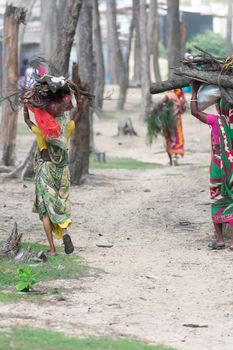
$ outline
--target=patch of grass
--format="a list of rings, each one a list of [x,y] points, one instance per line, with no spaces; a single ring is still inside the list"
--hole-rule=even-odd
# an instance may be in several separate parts
[[[69,337],[61,333],[59,333],[42,329],[32,329],[24,327],[13,328],[10,332],[6,333],[0,332],[0,350],[4,350],[8,349],[17,350],[38,350],[44,349],[49,350],[116,350],[171,350],[173,349],[160,345],[148,345],[142,342],[131,340],[116,340],[105,338],[96,338],[80,339]]]
[[[161,164],[155,163],[151,163],[139,161],[131,158],[111,158],[106,160],[106,163],[100,163],[96,162],[93,156],[90,159],[90,168],[95,169],[146,169],[152,169],[157,168],[162,166]]]
[[[85,266],[77,255],[67,255],[63,252],[62,248],[57,248],[58,256],[52,257],[48,257],[48,262],[39,263],[35,263],[32,261],[25,260],[21,261],[15,261],[7,257],[0,256],[0,301],[6,302],[9,301],[17,300],[19,295],[15,291],[15,286],[18,281],[17,272],[19,268],[30,267],[32,271],[36,273],[36,278],[38,282],[42,281],[46,281],[60,279],[75,279],[84,274],[87,270],[87,266]],[[25,250],[29,246],[31,246],[32,250],[35,254],[42,250],[46,251],[48,248],[47,246],[35,243],[22,243],[22,249]],[[11,297],[8,292],[3,292],[3,288],[5,289],[9,287],[13,288],[13,292],[11,292]]]

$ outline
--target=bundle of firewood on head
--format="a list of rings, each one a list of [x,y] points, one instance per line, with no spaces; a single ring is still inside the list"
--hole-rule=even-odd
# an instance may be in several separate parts
[[[150,90],[151,94],[155,94],[174,89],[178,88],[182,88],[190,85],[194,79],[208,85],[210,84],[215,85],[219,88],[220,93],[220,97],[225,98],[229,103],[233,104],[233,57],[221,58],[216,57],[205,51],[197,47],[194,48],[198,49],[201,53],[201,54],[181,60],[182,64],[181,67],[175,68],[173,70],[173,77],[168,80],[151,84]]]

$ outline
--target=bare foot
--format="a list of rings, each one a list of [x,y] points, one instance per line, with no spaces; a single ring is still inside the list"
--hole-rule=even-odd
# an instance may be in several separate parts
[[[57,255],[56,251],[50,251],[48,252],[50,256],[57,256]]]

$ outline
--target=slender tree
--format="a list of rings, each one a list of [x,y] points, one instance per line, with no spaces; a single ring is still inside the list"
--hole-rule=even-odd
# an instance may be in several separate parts
[[[100,24],[99,8],[98,7],[99,2],[98,0],[94,0],[93,3],[93,21],[94,41],[93,39],[94,47],[94,62],[92,62],[96,65],[95,74],[95,103],[96,107],[102,109],[103,104],[103,100],[105,81],[105,74],[104,61],[102,47],[102,38]]]
[[[17,88],[18,74],[18,42],[19,24],[25,21],[25,13],[24,9],[7,4],[4,16],[4,26],[3,49],[3,85],[2,94],[4,98],[10,95],[13,95],[9,99],[5,99],[2,104],[1,134],[2,150],[2,163],[7,166],[15,164],[16,156],[15,148],[16,146],[16,138],[18,114],[17,106],[18,100]],[[16,105],[16,109],[12,108]]]
[[[180,65],[181,53],[181,38],[180,31],[179,10],[179,0],[167,0],[168,11],[167,16],[167,41],[168,55],[168,59],[169,77],[173,76],[172,68],[177,67]]]
[[[55,52],[58,38],[57,35],[57,4],[56,0],[41,0],[41,34],[40,47],[40,51],[46,59],[46,60],[51,61],[55,55]]]
[[[147,19],[146,4],[146,0],[140,0],[140,36],[141,58],[141,88],[142,96],[141,105],[140,118],[144,120],[148,114],[150,109],[151,103],[151,95],[149,90],[150,88],[150,72],[149,68],[150,62],[149,57],[148,40],[147,31],[148,33],[147,24],[148,23]]]
[[[66,0],[65,12],[63,18],[63,26],[57,42],[56,48],[55,52],[56,52],[53,63],[51,67],[51,74],[58,73],[66,76],[68,71],[69,65],[70,54],[73,43],[77,25],[83,1],[84,0]]]
[[[70,161],[71,183],[77,185],[81,184],[85,179],[88,174],[89,170],[90,139],[90,125],[93,126],[92,115],[92,111],[89,100],[85,99],[84,104],[83,111],[80,122],[78,124],[74,133],[71,138],[70,153]],[[79,72],[76,77],[75,81],[80,78],[85,88],[91,92],[93,91],[92,80],[92,57],[93,53],[92,38],[92,0],[85,0],[82,7],[80,18],[78,26],[79,46],[78,52]]]
[[[135,30],[134,33],[134,67],[133,80],[137,83],[139,83],[141,81],[141,77],[140,58],[141,53],[140,46],[140,37],[139,18],[140,4],[140,0],[133,0],[133,17]]]
[[[108,39],[109,61],[110,67],[112,68],[113,80],[119,82],[119,93],[117,107],[118,110],[122,110],[124,107],[128,85],[127,64],[126,60],[124,59],[121,47],[117,29],[116,3],[115,0],[107,0],[107,12],[108,34]],[[117,75],[117,80],[115,76],[115,75]]]
[[[155,80],[157,81],[161,81],[161,77],[159,63],[159,26],[158,9],[158,5],[157,0],[154,0],[150,2],[149,11],[148,32],[149,50],[150,55],[152,55],[153,59],[153,65]]]

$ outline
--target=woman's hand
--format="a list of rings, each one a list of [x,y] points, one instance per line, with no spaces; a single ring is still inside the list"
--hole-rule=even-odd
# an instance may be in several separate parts
[[[68,87],[76,93],[78,93],[78,87],[73,81],[69,80],[67,82]]]
[[[192,89],[193,93],[197,94],[198,90],[203,83],[199,81],[195,80],[193,81],[192,82]]]
[[[30,120],[29,110],[28,112],[28,106],[27,108],[26,104],[24,104],[24,120],[26,124],[27,124],[30,129],[33,127],[31,126],[35,124]]]

